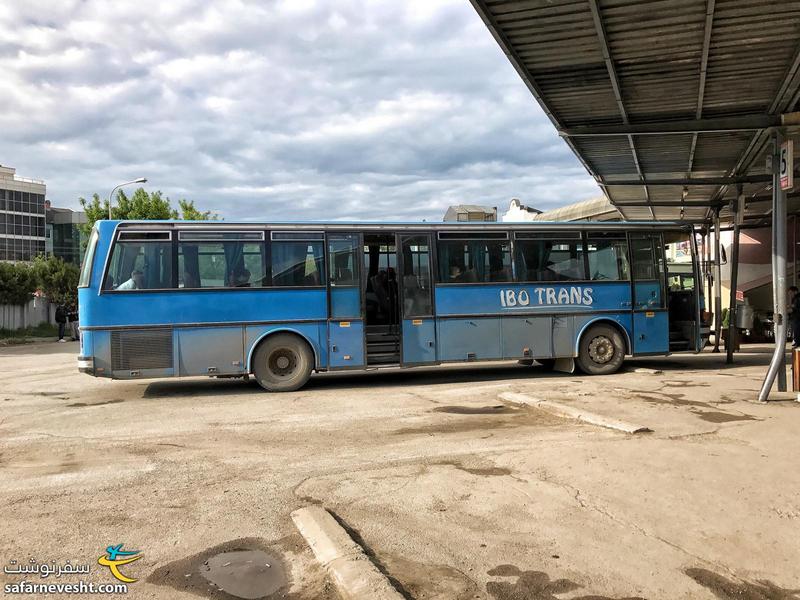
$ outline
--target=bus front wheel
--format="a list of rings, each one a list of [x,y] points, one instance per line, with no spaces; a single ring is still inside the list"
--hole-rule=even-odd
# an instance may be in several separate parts
[[[253,361],[253,372],[259,384],[265,389],[271,392],[282,392],[295,391],[304,385],[308,380],[314,365],[313,353],[305,341],[292,334],[277,334],[269,337],[260,344],[255,353]]]
[[[584,373],[592,375],[600,375],[611,374],[617,371],[622,364],[625,354],[624,340],[617,329],[608,325],[594,325],[582,337],[580,343],[577,364]]]

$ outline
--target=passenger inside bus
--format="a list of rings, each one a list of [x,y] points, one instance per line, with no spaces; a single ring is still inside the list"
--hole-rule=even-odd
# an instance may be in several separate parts
[[[144,273],[140,270],[136,269],[131,272],[131,278],[119,285],[116,289],[119,290],[127,290],[142,289],[144,282]]]

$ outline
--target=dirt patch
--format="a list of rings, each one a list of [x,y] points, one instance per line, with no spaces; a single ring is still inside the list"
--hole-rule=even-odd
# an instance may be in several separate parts
[[[485,407],[438,407],[430,412],[461,415],[466,418],[450,418],[423,425],[398,429],[394,433],[398,435],[409,435],[424,434],[433,435],[443,433],[458,433],[476,431],[483,431],[515,427],[530,426],[554,426],[564,421],[557,417],[532,407],[515,408],[507,405],[497,405]]]
[[[714,423],[722,423],[738,421],[759,420],[750,415],[742,414],[738,415],[715,411],[706,411],[708,412],[695,411],[695,412],[701,420]]]
[[[683,394],[671,394],[655,391],[653,392],[637,392],[633,397],[641,399],[649,403],[654,404],[680,406],[687,406],[714,409],[713,405],[703,402],[686,400]]]
[[[492,569],[486,573],[493,577],[516,578],[516,581],[496,581],[488,582],[486,586],[488,593],[497,600],[559,600],[558,595],[577,590],[584,587],[568,579],[551,579],[548,574],[538,571],[523,571],[514,565],[504,564]],[[592,595],[571,596],[571,600],[646,600],[640,597],[613,598],[613,597],[591,594]]]
[[[451,414],[470,415],[503,414],[509,414],[517,412],[520,409],[514,409],[505,405],[501,404],[499,405],[477,407],[461,406],[445,406],[434,408],[431,412],[439,412]]]
[[[124,399],[114,399],[100,402],[90,403],[79,402],[68,404],[67,407],[80,407],[99,406],[111,404],[115,404],[124,402]]]
[[[402,587],[409,596],[416,599],[437,600],[467,600],[479,597],[479,585],[458,569],[445,565],[430,565],[405,559],[396,555],[386,554],[381,554],[380,559],[386,569]]]
[[[675,387],[682,388],[705,387],[710,387],[710,384],[706,382],[699,382],[691,380],[682,380],[674,379],[664,382],[663,387]]]
[[[476,468],[467,467],[457,461],[440,461],[432,464],[436,465],[451,466],[459,470],[478,476],[502,476],[509,475],[513,472],[507,468],[498,467]]]
[[[684,569],[684,573],[700,585],[708,589],[720,600],[800,600],[800,589],[788,589],[780,587],[769,580],[760,580],[756,582],[742,581],[735,581],[708,570],[699,568]]]

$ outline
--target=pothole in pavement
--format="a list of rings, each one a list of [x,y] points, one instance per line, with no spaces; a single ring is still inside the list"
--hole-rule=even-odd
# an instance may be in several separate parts
[[[260,550],[241,550],[230,552],[224,552],[211,556],[200,569],[200,574],[219,590],[239,598],[251,600],[269,595],[280,589],[287,583],[286,576],[276,558]]]
[[[266,598],[286,589],[288,580],[283,562],[277,552],[255,539],[243,539],[229,542],[213,547],[192,556],[170,563],[159,568],[146,580],[150,583],[169,586],[179,590],[186,591],[216,599],[238,599],[253,600],[259,598]]]

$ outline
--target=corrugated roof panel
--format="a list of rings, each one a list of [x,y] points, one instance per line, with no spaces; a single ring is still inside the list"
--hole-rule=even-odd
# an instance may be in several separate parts
[[[692,135],[683,135],[665,136],[652,135],[636,137],[635,142],[641,167],[646,178],[660,177],[667,178],[667,174],[680,173],[679,177],[685,174],[688,169],[688,159],[692,141]]]
[[[727,132],[723,133],[704,133],[699,135],[695,152],[694,163],[694,170],[709,173],[715,176],[724,176],[733,166],[752,138],[752,132]]]
[[[575,146],[593,169],[605,175],[628,175],[633,174],[633,178],[638,177],[627,137],[623,136],[609,136],[597,138],[579,138],[574,140]]]
[[[699,111],[702,118],[762,115],[774,107],[776,111],[792,110],[800,97],[800,72],[795,61],[800,55],[800,0],[715,0],[712,20],[706,20],[707,0],[471,0],[491,28],[496,27],[499,41],[525,71],[534,92],[562,128],[623,124],[625,114],[630,124],[693,120]],[[636,135],[632,137],[640,168],[646,178],[725,177],[740,166],[736,174],[764,172],[764,130],[720,133]],[[628,136],[571,137],[572,148],[601,180],[637,180],[639,176]],[[653,218],[647,206],[624,206],[624,202],[646,202],[648,197],[654,202],[679,200],[723,203],[735,193],[735,186],[690,186],[685,194],[682,186],[632,186],[606,187],[608,197],[623,208],[626,218]],[[684,210],[685,219],[708,214],[705,207],[692,206]],[[657,207],[657,216],[680,214],[680,208]],[[765,185],[747,184],[746,194],[765,193]],[[708,51],[704,85],[701,70],[707,33]],[[614,83],[618,81],[622,108],[614,94]],[[607,46],[611,64],[606,64],[603,49]],[[593,6],[600,25],[593,19]]]

